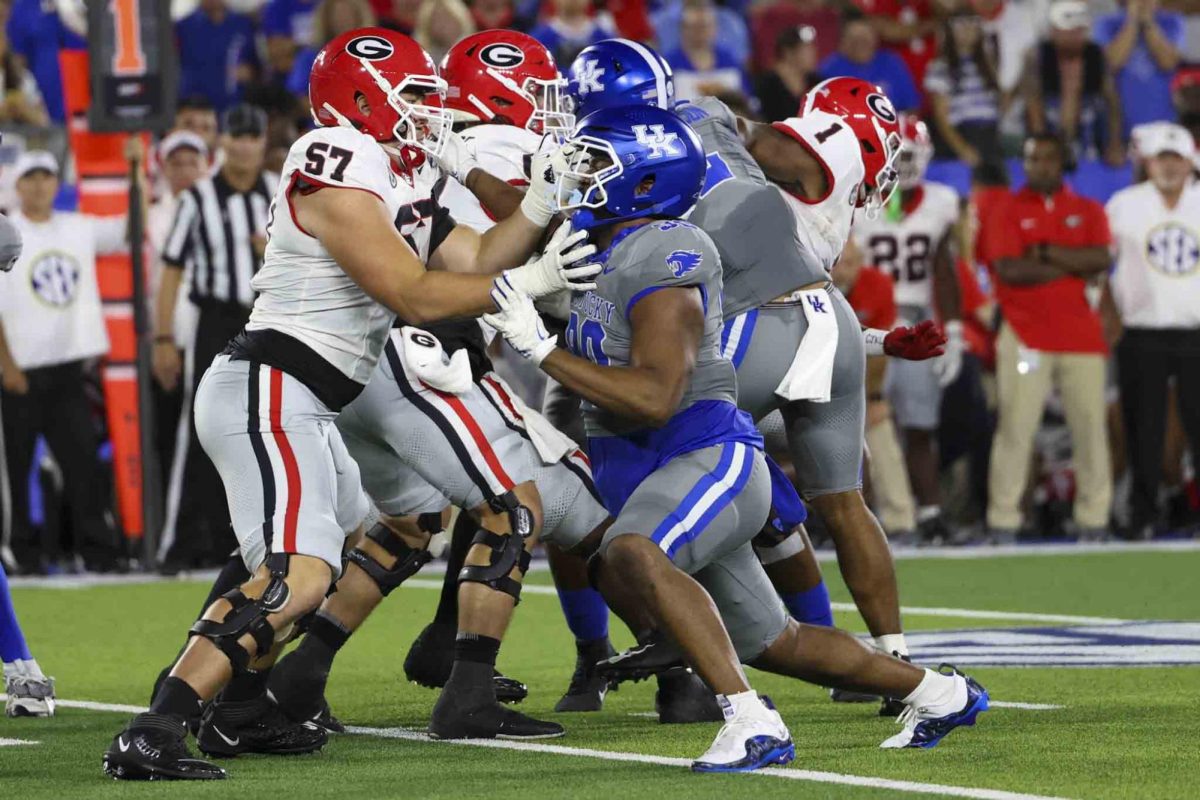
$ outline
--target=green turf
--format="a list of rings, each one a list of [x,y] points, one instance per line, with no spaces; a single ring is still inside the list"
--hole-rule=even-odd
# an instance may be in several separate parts
[[[791,728],[799,755],[792,768],[892,779],[1082,798],[1193,797],[1200,669],[1038,669],[975,670],[996,700],[1063,704],[1057,711],[994,709],[974,729],[957,732],[935,751],[880,752],[876,744],[894,731],[893,722],[873,717],[873,707],[832,705],[822,690],[793,681],[752,672],[755,687],[774,696]],[[122,715],[62,708],[56,720],[0,720],[0,738],[38,739],[40,746],[0,748],[0,797],[223,796],[234,788],[243,797],[533,797],[874,797],[895,796],[888,790],[745,776],[693,776],[681,768],[363,736],[338,736],[321,755],[288,759],[242,758],[228,765],[236,784],[144,786],[109,783],[99,775],[100,754],[123,721]],[[1193,578],[1200,569],[1200,553],[1118,553],[959,561],[924,559],[899,563],[904,604],[1129,618],[1199,619],[1200,597]],[[17,588],[15,602],[38,659],[58,679],[59,697],[143,705],[156,671],[173,656],[205,590],[194,581],[68,590]],[[328,695],[338,715],[354,725],[424,727],[435,694],[402,682],[400,664],[409,643],[431,613],[438,593],[415,587],[395,594],[340,655]],[[638,714],[654,708],[651,684],[622,686],[599,714],[567,717],[563,746],[691,758],[706,749],[716,725],[662,726]],[[531,685],[527,710],[547,715],[568,679],[574,653],[554,596],[527,593],[501,657],[501,668]],[[908,629],[1015,625],[1011,622],[908,615]],[[829,564],[834,599],[848,599]],[[857,617],[839,613],[839,623],[859,630]]]

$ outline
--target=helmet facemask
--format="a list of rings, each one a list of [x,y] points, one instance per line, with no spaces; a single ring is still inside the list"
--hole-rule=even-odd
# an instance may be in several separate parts
[[[885,160],[883,165],[874,176],[874,184],[867,193],[863,204],[868,219],[875,219],[880,211],[887,206],[900,183],[897,165],[900,154],[904,148],[904,144],[899,134],[895,132],[885,133],[880,129],[880,139],[885,149]]]
[[[404,146],[414,148],[434,157],[439,156],[444,148],[447,137],[452,128],[453,117],[449,110],[443,107],[447,86],[446,82],[436,75],[408,75],[394,87],[369,61],[362,59],[363,66],[386,96],[387,105],[399,116],[393,127],[396,142]],[[437,98],[437,104],[433,105],[423,102],[412,102],[404,98],[405,93],[419,95],[423,98],[433,95]]]
[[[595,210],[603,208],[608,203],[608,194],[605,185],[623,174],[624,169],[612,145],[603,139],[585,135],[571,138],[564,147],[573,148],[564,169],[560,170],[555,187],[555,200],[558,211],[586,208]]]
[[[524,97],[529,99],[534,109],[525,127],[535,133],[552,136],[559,141],[565,141],[575,126],[576,120],[575,115],[569,111],[565,91],[568,82],[564,78],[544,79],[527,77],[518,91]]]

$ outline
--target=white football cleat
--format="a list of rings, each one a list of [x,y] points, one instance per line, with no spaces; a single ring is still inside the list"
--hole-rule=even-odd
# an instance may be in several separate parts
[[[949,733],[957,727],[974,726],[977,716],[989,708],[989,693],[979,683],[951,668],[953,677],[964,689],[965,700],[960,708],[950,711],[943,709],[935,709],[909,704],[899,718],[904,727],[901,731],[883,742],[880,747],[886,749],[911,748],[933,748]]]
[[[33,717],[52,717],[55,712],[55,685],[53,677],[41,677],[35,678],[28,675],[10,675],[5,682],[7,698],[5,706],[6,717],[28,716]]]
[[[794,759],[794,746],[789,731],[767,697],[760,698],[753,691],[731,696],[716,696],[727,719],[709,750],[691,765],[691,770],[699,772],[744,772],[756,770],[774,764],[786,764]]]

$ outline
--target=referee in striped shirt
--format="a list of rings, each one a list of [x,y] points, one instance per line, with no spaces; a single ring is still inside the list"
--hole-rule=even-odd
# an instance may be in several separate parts
[[[176,215],[161,254],[164,269],[155,305],[156,330],[153,364],[156,381],[169,392],[183,377],[186,404],[180,425],[189,428],[185,445],[177,448],[169,482],[166,517],[159,554],[166,570],[223,564],[234,544],[223,486],[216,471],[199,446],[192,421],[190,398],[206,368],[248,321],[255,296],[249,282],[262,264],[269,210],[280,177],[264,168],[268,117],[260,108],[238,104],[223,114],[221,139],[225,158],[220,170],[179,195]],[[199,309],[195,338],[182,358],[173,336],[176,299],[182,281],[189,285],[188,298]],[[178,440],[185,441],[182,429]]]

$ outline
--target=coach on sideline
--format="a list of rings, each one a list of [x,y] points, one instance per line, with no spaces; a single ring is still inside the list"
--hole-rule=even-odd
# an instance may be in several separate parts
[[[1200,456],[1200,186],[1191,177],[1195,145],[1189,132],[1179,125],[1161,123],[1148,127],[1138,139],[1139,154],[1144,157],[1148,180],[1116,193],[1106,207],[1117,255],[1110,285],[1112,298],[1124,329],[1116,349],[1119,384],[1132,478],[1130,530],[1148,539],[1160,520],[1159,489],[1162,475],[1167,393],[1170,379],[1174,378],[1180,416],[1195,463]]]
[[[187,356],[183,378],[194,390],[212,360],[247,323],[255,296],[249,283],[262,265],[269,209],[278,183],[278,175],[264,169],[267,117],[259,107],[236,104],[222,115],[221,143],[225,158],[219,171],[180,194],[175,218],[160,256],[164,266],[156,300],[153,369],[159,385],[168,390],[179,380],[182,367],[174,332],[178,288],[187,275],[190,298],[199,310],[195,335]],[[224,490],[217,472],[197,442],[193,423],[185,455],[176,454],[168,489],[167,510],[159,554],[167,573],[192,566],[223,565],[235,544]]]

